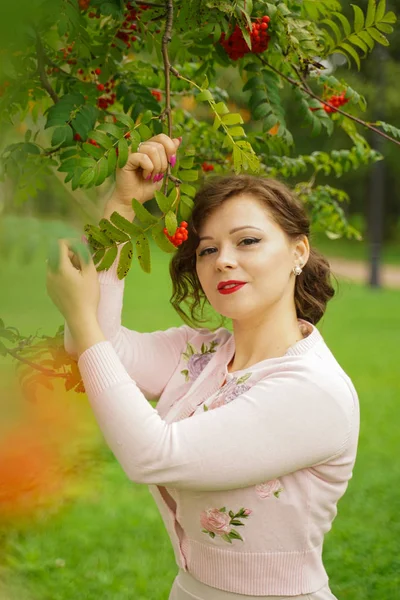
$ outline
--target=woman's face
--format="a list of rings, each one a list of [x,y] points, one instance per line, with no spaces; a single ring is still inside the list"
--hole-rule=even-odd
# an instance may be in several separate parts
[[[210,304],[219,314],[234,320],[240,320],[259,315],[264,315],[279,302],[293,302],[294,290],[294,276],[292,269],[297,264],[306,262],[305,252],[308,247],[303,243],[297,244],[289,241],[284,232],[272,219],[267,208],[258,200],[252,196],[243,194],[229,199],[212,214],[208,217],[199,233],[200,242],[196,250],[196,267],[198,278]],[[216,288],[221,281],[235,280],[247,283],[236,291],[225,295]]]

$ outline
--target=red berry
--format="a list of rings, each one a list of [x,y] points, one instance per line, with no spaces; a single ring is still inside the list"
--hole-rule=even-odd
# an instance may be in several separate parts
[[[96,68],[95,71],[96,74],[99,75],[101,74],[101,70],[100,68]]]
[[[79,133],[75,133],[74,138],[77,141],[81,141],[81,137]]]
[[[97,88],[99,91],[103,91],[105,86],[103,85],[105,84],[99,84],[98,83]]]
[[[124,138],[129,139],[131,136],[130,132],[127,132],[124,136]]]
[[[186,221],[182,221],[180,225],[185,228],[189,225],[188,224]]]

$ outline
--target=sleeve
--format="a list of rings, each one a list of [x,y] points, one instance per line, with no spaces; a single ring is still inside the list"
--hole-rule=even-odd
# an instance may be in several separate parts
[[[300,366],[272,374],[226,405],[168,425],[147,402],[122,365],[110,344],[103,341],[86,350],[80,357],[78,365],[81,371],[90,403],[107,443],[127,475],[133,482],[168,486],[196,491],[226,490],[246,487],[325,462],[341,454],[347,445],[354,421],[355,400],[349,387],[340,376],[328,377],[316,374],[315,368]]]
[[[182,353],[185,349],[188,340],[196,331],[185,325],[157,331],[143,333],[128,329],[121,324],[121,318],[125,285],[125,279],[119,280],[117,274],[118,258],[107,271],[99,271],[98,276],[100,287],[100,299],[98,311],[98,321],[105,337],[109,340],[122,364],[140,389],[147,400],[158,399],[161,395],[178,364]],[[64,347],[67,353],[76,359],[78,358],[67,322],[64,323]]]

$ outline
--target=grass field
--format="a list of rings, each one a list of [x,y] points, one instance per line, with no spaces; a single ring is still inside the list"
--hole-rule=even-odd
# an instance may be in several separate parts
[[[400,336],[400,290],[370,290],[363,286],[342,283],[337,295],[330,303],[319,329],[340,363],[351,377],[359,394],[361,409],[361,430],[357,462],[347,492],[338,505],[338,515],[325,539],[324,560],[332,590],[339,600],[395,600],[400,597],[400,475],[398,423],[400,419],[399,344]],[[68,501],[62,509],[32,521],[29,527],[4,532],[0,592],[0,600],[166,600],[177,570],[169,540],[155,504],[146,487],[130,483],[100,438],[95,436],[93,446],[96,463],[88,475],[83,493]],[[17,326],[25,336],[38,330],[53,336],[62,319],[45,292],[45,256],[42,252],[29,267],[20,265],[13,258],[0,264],[1,284],[0,315],[8,325]],[[169,305],[170,287],[166,256],[153,249],[153,274],[145,275],[135,264],[127,279],[123,320],[125,326],[142,331],[151,331],[181,324],[178,317]],[[82,404],[86,400],[80,395],[70,401]]]

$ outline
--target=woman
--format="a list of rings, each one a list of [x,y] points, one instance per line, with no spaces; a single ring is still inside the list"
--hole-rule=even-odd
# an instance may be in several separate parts
[[[58,273],[48,272],[47,286],[49,294],[66,319],[65,349],[76,357],[90,403],[107,442],[131,481],[148,484],[171,539],[179,569],[168,600],[210,599],[215,600],[292,598],[334,600],[322,560],[323,539],[337,513],[337,502],[345,493],[355,461],[359,431],[359,403],[353,384],[329,350],[315,325],[323,316],[327,302],[333,295],[328,262],[309,247],[309,221],[301,204],[281,182],[243,175],[214,179],[198,192],[188,228],[189,236],[172,257],[170,270],[173,286],[172,304],[187,324],[151,333],[140,333],[120,326],[124,284],[116,276],[116,263],[106,272],[97,273],[92,261],[85,265],[70,251],[66,240],[60,241],[61,265]],[[131,196],[143,203],[152,198],[169,163],[175,164],[179,141],[160,134],[141,144],[122,171],[118,171],[116,191],[106,206],[105,217],[116,210],[132,221]],[[195,313],[202,303],[233,322],[233,334],[222,326],[214,330],[196,327]],[[190,318],[181,310],[183,300],[190,304]],[[156,410],[147,402],[158,398]]]

